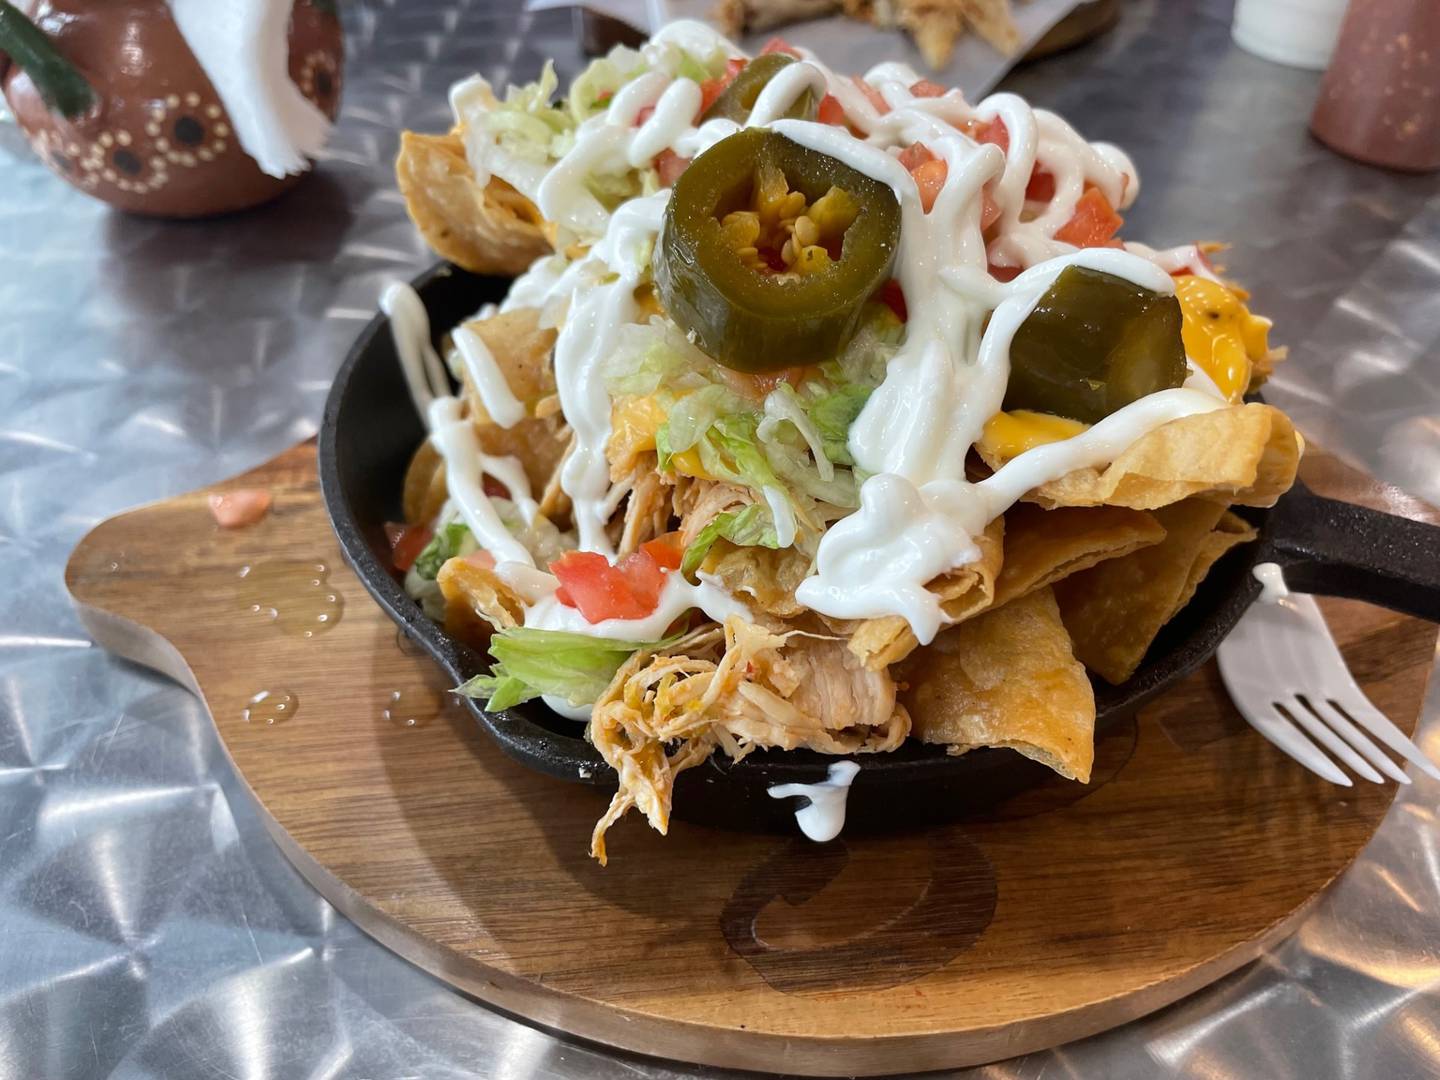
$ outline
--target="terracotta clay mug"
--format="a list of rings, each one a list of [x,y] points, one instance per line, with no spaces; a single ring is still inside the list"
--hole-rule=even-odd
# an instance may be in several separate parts
[[[25,13],[0,0],[0,87],[34,150],[57,174],[82,191],[122,210],[167,217],[195,217],[245,209],[270,199],[297,183],[301,175],[268,176],[240,146],[224,104],[176,25],[167,0],[27,0]],[[344,41],[332,0],[295,0],[288,33],[288,74],[303,95],[332,121],[339,107]]]

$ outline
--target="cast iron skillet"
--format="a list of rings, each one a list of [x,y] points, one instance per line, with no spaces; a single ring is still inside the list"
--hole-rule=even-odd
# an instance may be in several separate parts
[[[1319,496],[1299,484],[1272,509],[1244,513],[1260,530],[1258,542],[1239,546],[1216,564],[1190,605],[1165,627],[1134,676],[1120,687],[1096,681],[1097,728],[1124,717],[1207,660],[1260,590],[1250,572],[1257,562],[1277,561],[1296,590],[1363,599],[1424,618],[1440,621],[1440,529]],[[390,572],[383,523],[399,519],[403,475],[425,431],[409,400],[385,316],[380,315],[364,329],[333,382],[319,438],[319,466],[324,499],[345,557],[367,589],[398,625],[440,664],[457,684],[488,667],[487,658],[449,637],[422,613]],[[971,814],[1053,774],[1009,750],[980,750],[957,758],[912,741],[894,753],[867,756],[850,796],[847,828],[912,826]],[[719,756],[679,777],[674,803],[675,816],[738,828],[793,827],[792,806],[765,793],[775,783],[822,781],[831,759],[809,751],[758,752],[733,765]],[[614,790],[614,773],[583,738],[581,725],[555,715],[537,701],[496,714],[468,702],[478,722],[514,760],[551,776]],[[413,282],[427,308],[436,340],[486,302],[503,299],[509,279],[476,276],[444,263]]]

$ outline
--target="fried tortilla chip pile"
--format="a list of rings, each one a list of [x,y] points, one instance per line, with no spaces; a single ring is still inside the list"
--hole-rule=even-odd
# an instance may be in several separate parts
[[[974,559],[925,583],[945,615],[946,628],[925,647],[901,616],[849,620],[824,616],[799,603],[795,593],[814,568],[817,536],[855,507],[853,472],[845,496],[807,498],[783,544],[760,487],[716,478],[695,444],[672,444],[658,432],[673,401],[634,387],[610,395],[608,537],[617,562],[591,552],[609,571],[660,543],[676,558],[666,569],[720,587],[750,612],[719,623],[694,612],[672,621],[648,643],[609,641],[581,672],[585,693],[567,701],[593,703],[586,735],[618,775],[618,790],[592,836],[592,854],[604,862],[608,828],[633,808],[661,833],[668,829],[676,776],[718,752],[735,761],[758,749],[798,749],[848,755],[892,751],[911,736],[959,755],[980,747],[1010,748],[1082,783],[1091,775],[1096,708],[1091,678],[1122,684],[1136,672],[1161,629],[1191,601],[1217,559],[1255,534],[1233,507],[1269,507],[1292,485],[1304,443],[1282,411],[1241,397],[1262,382],[1282,353],[1267,346],[1267,322],[1247,312],[1244,291],[1211,275],[1208,268],[1175,277],[1184,351],[1224,404],[1150,429],[1102,467],[1077,468],[1035,488],[974,538]],[[557,310],[517,307],[466,321],[524,413],[508,427],[494,421],[451,341],[444,347],[480,451],[492,458],[517,460],[538,498],[539,514],[510,529],[542,568],[576,547],[560,470],[577,443],[560,409],[554,367]],[[517,274],[557,245],[558,235],[528,198],[499,178],[478,179],[467,160],[464,122],[446,136],[404,135],[396,172],[410,215],[433,249],[471,271]],[[421,600],[451,635],[497,657],[496,673],[481,678],[499,709],[552,690],[504,670],[503,643],[552,632],[523,625],[535,603],[488,553],[441,540],[449,525],[446,463],[428,439],[414,454],[403,488],[404,517],[416,531],[434,530]],[[983,0],[796,0],[784,6],[745,2],[727,8],[751,30],[776,24],[763,20],[835,10],[909,27],[932,62],[941,62],[967,24],[1003,49],[1009,9]],[[997,414],[964,464],[968,479],[979,482],[1033,445],[1074,436],[1085,424],[1021,409]],[[644,316],[663,326],[662,292],[645,281],[632,294]],[[733,370],[699,393],[755,390]],[[560,263],[581,259],[586,246],[567,233]],[[743,522],[771,522],[768,541],[744,533]],[[707,365],[714,361],[676,329],[673,338]],[[494,688],[506,678],[527,690],[504,700]],[[731,437],[752,452],[763,427]],[[603,638],[559,633],[584,645]],[[610,616],[583,614],[588,626]]]
[[[1079,469],[1030,493],[978,538],[979,560],[930,584],[954,625],[923,648],[900,617],[850,621],[820,618],[793,597],[809,561],[795,549],[742,548],[718,540],[702,564],[708,575],[751,604],[757,623],[708,624],[657,649],[638,651],[619,668],[595,707],[587,736],[619,774],[619,790],[594,832],[592,852],[604,862],[607,828],[633,807],[660,833],[667,830],[675,778],[717,750],[736,760],[758,748],[807,748],[836,755],[891,751],[910,735],[958,754],[980,747],[1009,747],[1079,782],[1088,781],[1093,755],[1094,699],[1087,671],[1116,684],[1133,674],[1160,629],[1189,601],[1215,561],[1254,532],[1229,506],[1269,506],[1292,484],[1302,444],[1283,412],[1251,402],[1170,422],[1142,438],[1105,469]],[[555,479],[569,437],[556,409],[550,355],[555,333],[539,328],[535,312],[517,311],[472,322],[530,414],[509,430],[490,422],[473,386],[464,387],[470,414],[486,451],[519,457],[543,498],[545,513],[562,519],[567,510]],[[614,481],[630,483],[630,496],[613,526],[621,555],[677,527],[690,539],[717,515],[749,503],[752,494],[731,484],[659,472],[654,449],[626,444],[628,428],[617,423],[609,452]],[[483,650],[490,633],[522,622],[522,599],[489,568],[455,557],[438,574],[447,631]],[[431,519],[445,499],[444,464],[427,443],[417,452],[406,480],[405,512],[415,523]]]
[[[928,65],[937,70],[947,65],[960,38],[970,30],[1003,55],[1012,56],[1019,50],[1020,38],[1008,0],[720,0],[711,14],[714,21],[731,38],[747,33],[762,33],[793,23],[840,13],[883,29],[900,28],[910,33]]]

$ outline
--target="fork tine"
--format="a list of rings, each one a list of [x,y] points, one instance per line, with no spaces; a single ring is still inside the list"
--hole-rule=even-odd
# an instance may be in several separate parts
[[[1351,721],[1343,712],[1328,701],[1313,702],[1307,697],[1297,695],[1301,704],[1317,715],[1321,721],[1337,732],[1357,751],[1383,773],[1402,785],[1411,783],[1410,778],[1362,732]]]
[[[1383,783],[1383,778],[1375,769],[1298,701],[1294,701],[1292,706],[1288,707],[1277,704],[1277,708],[1288,714],[1290,719],[1304,728],[1309,735],[1320,743],[1342,762],[1363,778],[1375,783]]]
[[[1352,780],[1331,761],[1283,715],[1253,709],[1237,697],[1234,702],[1250,725],[1265,738],[1283,752],[1323,779],[1340,786],[1348,787],[1353,786]]]
[[[1389,747],[1433,778],[1440,779],[1440,769],[1389,718],[1370,702],[1367,696],[1352,682],[1353,691],[1331,697],[1327,703],[1352,718],[1356,723],[1378,738]]]

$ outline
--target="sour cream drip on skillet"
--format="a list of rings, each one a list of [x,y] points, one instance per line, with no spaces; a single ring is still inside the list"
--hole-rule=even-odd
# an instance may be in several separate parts
[[[1081,264],[1158,292],[1173,292],[1170,270],[1205,268],[1196,249],[1078,249],[1055,238],[1088,186],[1097,187],[1115,207],[1127,208],[1139,191],[1138,173],[1123,152],[1105,143],[1088,143],[1060,118],[1009,94],[994,94],[972,107],[955,91],[934,98],[914,94],[920,77],[904,65],[887,62],[869,71],[864,80],[889,108],[882,113],[865,90],[808,55],[779,72],[760,94],[749,119],[891,186],[903,209],[896,270],[910,313],[904,339],[848,437],[858,467],[872,475],[862,488],[860,509],[831,527],[820,543],[815,574],[801,585],[796,598],[817,612],[846,619],[898,614],[928,643],[946,620],[927,582],[976,558],[975,536],[1026,492],[1077,468],[1106,464],[1137,439],[1164,423],[1226,404],[1204,387],[1164,391],[1135,402],[1078,436],[1024,453],[977,485],[964,480],[964,458],[1005,398],[1011,337],[1064,266]],[[648,70],[619,89],[605,112],[580,124],[572,148],[546,171],[513,170],[484,138],[467,142],[472,166],[482,182],[494,172],[532,198],[564,236],[592,242],[587,255],[561,269],[554,256],[540,260],[512,290],[560,326],[554,361],[561,406],[576,438],[561,473],[561,486],[572,499],[581,548],[614,557],[606,525],[617,503],[605,459],[611,404],[600,369],[623,325],[643,317],[634,293],[648,271],[670,192],[631,199],[610,214],[585,184],[589,174],[623,174],[667,150],[691,159],[740,128],[722,118],[694,125],[700,102],[698,83],[672,74],[677,45],[695,55],[742,55],[730,43],[699,24],[682,22],[663,28],[641,52]],[[916,184],[895,154],[918,141],[947,163],[947,176],[929,214],[923,210]],[[780,118],[806,92],[834,96],[850,128]],[[978,144],[961,129],[999,119],[1005,123],[1009,148]],[[1054,176],[1055,196],[1044,206],[1026,202],[1025,190],[1037,166]],[[988,186],[1000,214],[988,251],[981,230],[982,191]],[[472,133],[481,125],[468,112],[480,97],[467,86],[452,97]],[[1007,285],[990,276],[986,264],[1027,269]],[[609,624],[581,627],[568,613],[564,628],[616,637]],[[539,621],[552,622],[553,599],[528,609]]]

